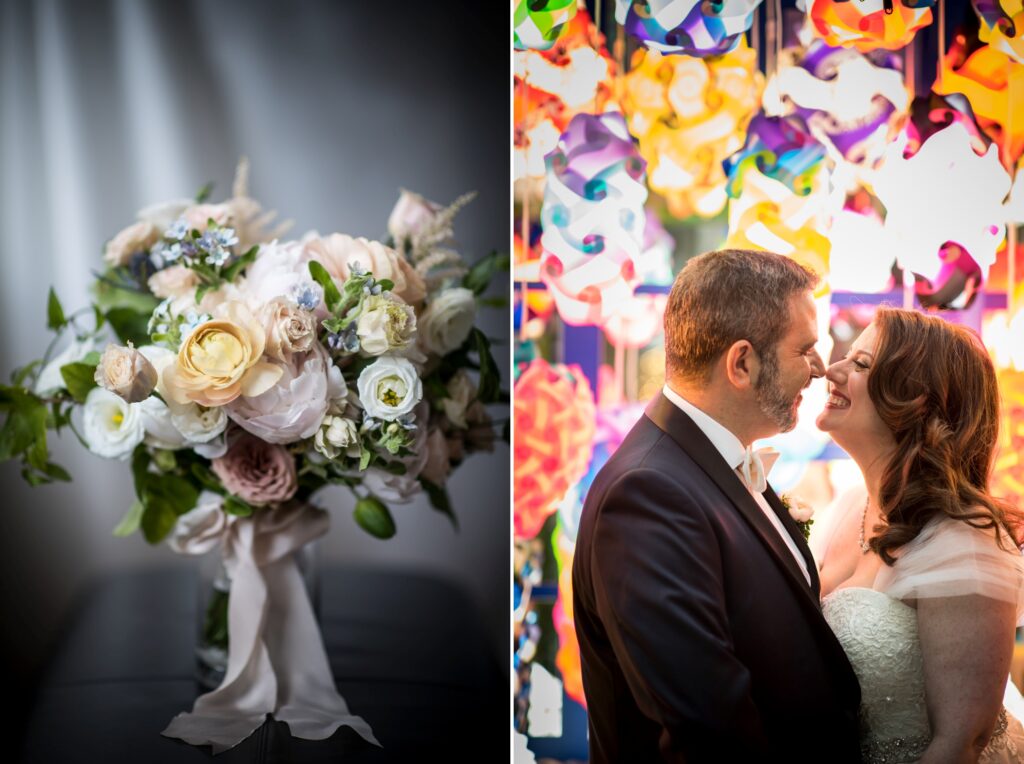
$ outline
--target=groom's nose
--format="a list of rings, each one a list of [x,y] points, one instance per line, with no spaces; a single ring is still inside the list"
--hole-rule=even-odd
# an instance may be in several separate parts
[[[826,372],[824,362],[815,348],[812,352],[810,365],[811,369],[810,377],[813,379],[824,377]]]

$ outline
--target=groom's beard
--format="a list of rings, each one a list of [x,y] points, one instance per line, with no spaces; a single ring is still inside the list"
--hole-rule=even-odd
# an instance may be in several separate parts
[[[785,433],[794,429],[797,419],[795,404],[796,396],[790,397],[782,385],[779,364],[775,348],[763,354],[760,372],[755,387],[755,398],[762,413],[778,426],[780,432]]]

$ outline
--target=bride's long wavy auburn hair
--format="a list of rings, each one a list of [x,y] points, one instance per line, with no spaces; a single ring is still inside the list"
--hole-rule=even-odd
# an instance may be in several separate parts
[[[882,476],[879,500],[885,524],[877,527],[869,546],[890,566],[896,562],[892,553],[915,538],[932,518],[940,514],[982,529],[994,529],[998,544],[1005,549],[1020,544],[1024,515],[1008,503],[990,495],[988,487],[998,439],[999,421],[999,394],[994,366],[980,339],[969,329],[913,311],[880,307],[874,315],[879,340],[868,381],[868,392],[880,417],[893,433],[897,447]]]

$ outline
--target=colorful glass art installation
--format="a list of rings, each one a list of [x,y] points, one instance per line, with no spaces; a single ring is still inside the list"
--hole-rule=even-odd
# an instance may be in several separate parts
[[[1003,52],[1016,62],[1024,65],[1024,2],[1020,0],[973,0],[973,5],[980,21],[979,39],[996,50]]]
[[[933,18],[931,8],[937,0],[807,0],[809,17],[815,33],[831,46],[840,47],[852,47],[863,52],[879,49],[897,50],[909,44],[918,30],[930,24]]]
[[[519,50],[546,50],[553,46],[567,24],[577,14],[577,0],[519,0],[515,7],[513,16],[514,38],[514,49]]]
[[[768,177],[778,181],[800,196],[805,196],[811,191],[814,174],[825,156],[825,148],[810,135],[803,120],[794,116],[769,117],[760,112],[751,121],[748,127],[746,147],[725,161],[725,168],[728,178],[726,190],[730,197],[738,197],[743,187],[744,176],[749,169],[755,168]]]
[[[616,21],[623,26],[626,32],[636,38],[647,48],[666,55],[676,54],[697,57],[717,56],[730,51],[736,47],[745,32],[751,28],[754,12],[762,0],[616,0]]]

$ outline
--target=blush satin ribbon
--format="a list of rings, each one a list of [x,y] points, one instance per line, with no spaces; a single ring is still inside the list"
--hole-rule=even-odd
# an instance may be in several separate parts
[[[222,512],[220,497],[204,492],[196,508],[180,517],[168,544],[179,554],[201,555],[223,544],[223,560],[231,582],[228,614],[230,645],[226,674],[220,686],[196,699],[192,712],[179,713],[161,734],[197,745],[211,744],[214,755],[230,749],[249,736],[265,721],[267,713],[288,724],[293,737],[318,740],[330,737],[339,726],[351,726],[363,739],[380,746],[368,724],[361,717],[351,714],[343,697],[337,692],[320,632],[293,553],[327,532],[330,517],[325,510],[301,502],[273,509],[262,509],[245,519]]]

